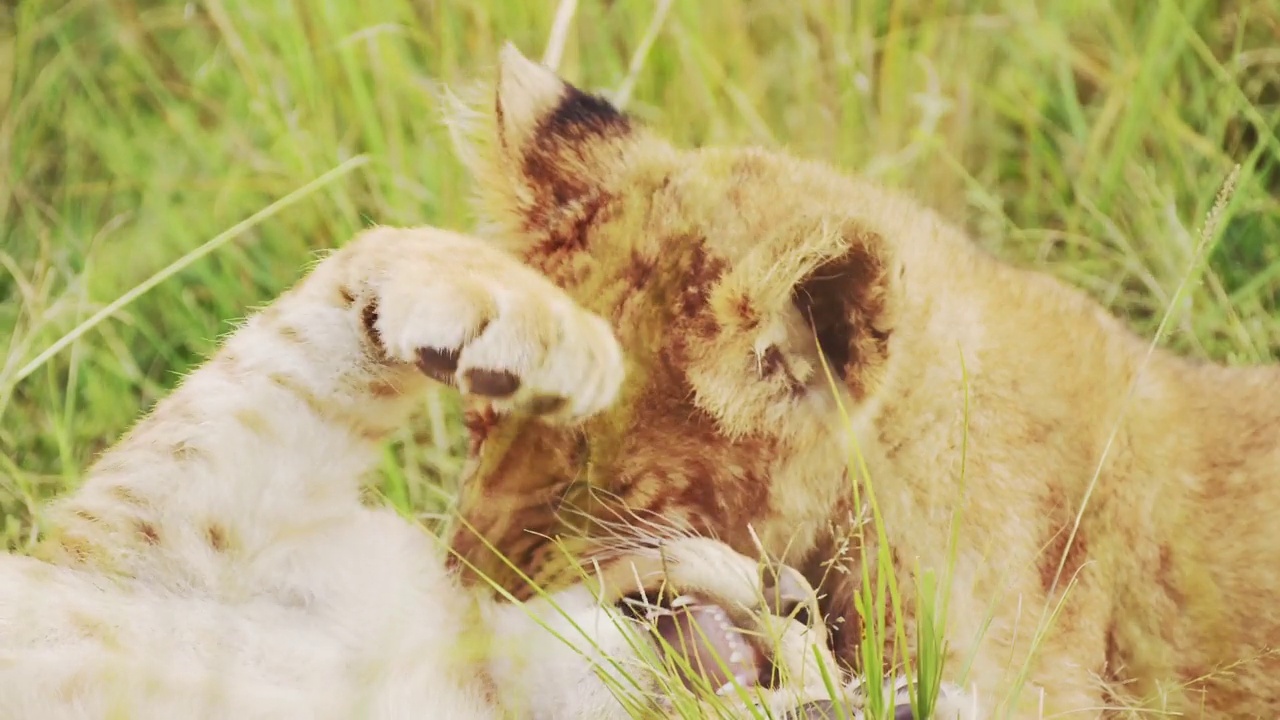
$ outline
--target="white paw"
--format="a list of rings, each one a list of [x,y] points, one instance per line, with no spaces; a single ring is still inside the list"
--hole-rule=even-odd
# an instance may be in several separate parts
[[[605,320],[583,309],[557,287],[509,255],[478,246],[458,248],[468,254],[442,268],[436,251],[429,256],[433,263],[416,263],[412,255],[388,266],[384,277],[374,283],[375,312],[366,314],[389,356],[400,361],[415,364],[427,375],[470,394],[488,398],[498,410],[526,412],[562,420],[580,420],[603,409],[613,401],[623,381],[624,364],[621,348]]]

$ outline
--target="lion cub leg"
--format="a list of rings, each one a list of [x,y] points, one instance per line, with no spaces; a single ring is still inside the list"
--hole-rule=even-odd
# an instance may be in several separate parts
[[[378,459],[381,441],[408,420],[431,376],[503,406],[570,420],[596,412],[612,400],[622,379],[621,351],[607,325],[515,259],[479,240],[441,230],[380,228],[366,232],[318,264],[311,274],[236,331],[221,349],[92,467],[82,489],[54,506],[48,517],[52,532],[39,553],[55,562],[121,574],[174,590],[237,597],[265,589],[292,596],[334,584],[324,576],[322,557],[301,570],[295,560],[316,548],[318,534],[360,513],[359,482]]]

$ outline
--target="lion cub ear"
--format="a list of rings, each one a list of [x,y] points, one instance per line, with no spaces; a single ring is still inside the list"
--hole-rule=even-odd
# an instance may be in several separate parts
[[[777,397],[826,387],[829,377],[847,388],[854,400],[865,401],[883,385],[888,367],[890,346],[902,307],[902,268],[894,250],[883,236],[851,217],[803,214],[795,220],[761,233],[758,245],[721,277],[708,296],[717,331],[690,366],[690,378],[701,402],[730,429],[747,431],[769,412]],[[722,364],[750,358],[747,389],[718,379],[731,375]],[[761,405],[749,400],[754,394],[759,396]]]
[[[549,69],[526,58],[509,42],[502,48],[495,108],[501,169],[519,211],[535,214],[581,200],[591,194],[607,181],[620,160],[633,132],[632,121],[606,99],[583,91],[564,81]]]
[[[810,331],[835,376],[843,382],[856,400],[863,400],[881,384],[887,366],[889,341],[896,327],[901,307],[902,267],[884,238],[852,220],[836,224],[836,235],[842,242],[839,250],[814,264],[792,288],[791,301]]]

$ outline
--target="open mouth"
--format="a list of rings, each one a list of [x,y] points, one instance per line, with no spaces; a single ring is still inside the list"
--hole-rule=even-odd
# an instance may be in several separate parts
[[[660,655],[666,666],[674,671],[686,689],[724,696],[741,689],[750,690],[754,688],[777,689],[782,681],[762,636],[738,627],[727,608],[693,595],[654,598],[631,594],[618,603],[618,607],[627,615],[647,625],[656,638]],[[784,720],[863,720],[862,710],[824,699],[801,702],[781,715]],[[909,702],[898,693],[891,717],[895,720],[913,720],[914,716]]]
[[[731,692],[736,688],[773,687],[776,681],[773,665],[756,636],[736,626],[730,614],[725,608],[692,595],[682,595],[674,598],[655,599],[632,596],[624,599],[620,605],[627,614],[647,624],[658,640],[659,651],[663,659],[675,672],[686,687],[691,690],[700,688],[721,695]]]

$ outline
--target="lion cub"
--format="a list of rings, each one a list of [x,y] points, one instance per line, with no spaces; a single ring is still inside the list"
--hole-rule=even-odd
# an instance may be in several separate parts
[[[551,537],[607,534],[619,521],[653,522],[718,538],[749,554],[759,542],[768,554],[803,567],[820,590],[839,656],[856,666],[859,619],[852,603],[862,572],[838,550],[876,542],[854,497],[875,494],[902,595],[916,598],[924,572],[948,581],[945,677],[973,689],[983,717],[1094,717],[1122,703],[1202,717],[1280,717],[1280,372],[1273,368],[1228,368],[1157,353],[1083,294],[1045,275],[1013,268],[986,255],[958,230],[910,199],[781,152],[757,149],[678,150],[600,98],[583,92],[508,47],[502,54],[495,112],[468,149],[491,234],[615,328],[630,366],[618,402],[579,429],[533,428],[518,418],[473,422],[475,457],[453,546],[521,594],[522,583],[492,558],[471,527],[539,581],[555,581],[559,572]],[[913,654],[915,624],[908,615],[900,623]],[[589,557],[597,546],[576,540],[576,552]]]
[[[826,643],[823,631],[770,613],[759,565],[715,542],[693,538],[627,545],[582,583],[521,608],[465,589],[446,567],[441,543],[391,511],[361,505],[358,481],[378,460],[381,440],[407,422],[431,374],[442,377],[472,396],[487,396],[500,412],[539,412],[568,429],[612,402],[624,377],[619,346],[608,326],[529,269],[483,242],[440,230],[371,230],[320,263],[303,282],[245,323],[218,353],[96,463],[83,487],[50,510],[51,533],[36,557],[0,556],[0,719],[251,718],[622,718],[653,707],[664,690],[636,624],[613,606],[625,593],[666,589],[697,594],[771,630],[779,640],[772,664],[784,667],[797,692],[820,682],[814,650]],[[808,591],[797,579],[786,600],[805,604]],[[788,702],[781,690],[763,696],[763,703]]]

